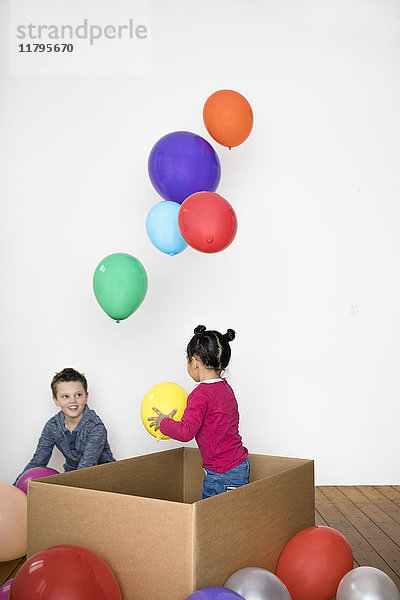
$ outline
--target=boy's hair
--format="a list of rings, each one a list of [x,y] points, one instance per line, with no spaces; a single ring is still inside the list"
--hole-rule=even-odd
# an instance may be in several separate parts
[[[205,366],[210,367],[218,371],[225,370],[229,363],[231,355],[231,350],[229,342],[235,339],[235,331],[229,328],[225,334],[212,330],[207,330],[204,325],[198,325],[194,330],[194,335],[191,339],[187,347],[187,356],[189,361],[193,357],[197,357],[202,361]]]
[[[60,382],[81,382],[86,395],[87,393],[88,385],[85,376],[72,368],[64,368],[63,370],[55,374],[51,382],[51,388],[53,396],[56,397],[57,395],[57,387]]]

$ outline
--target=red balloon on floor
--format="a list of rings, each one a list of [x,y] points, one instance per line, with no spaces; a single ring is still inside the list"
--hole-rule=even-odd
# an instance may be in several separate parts
[[[291,596],[292,600],[330,600],[335,597],[337,588],[344,575],[353,568],[353,556],[351,548],[345,537],[335,529],[323,526],[314,526],[301,531],[290,540],[281,553],[276,570],[276,574],[287,587]]]
[[[178,225],[182,236],[189,246],[197,250],[206,253],[215,253],[223,250],[229,246],[235,237],[237,230],[237,220],[235,212],[229,202],[218,194],[212,192],[202,191],[191,195],[184,200],[179,210],[178,217]]]
[[[121,600],[121,595],[117,581],[110,567],[96,554],[84,548],[73,545],[57,545],[38,552],[26,561],[18,571],[12,583],[9,600]]]

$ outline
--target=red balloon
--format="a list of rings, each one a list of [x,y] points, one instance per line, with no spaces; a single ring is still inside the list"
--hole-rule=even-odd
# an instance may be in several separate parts
[[[353,568],[353,556],[351,548],[345,537],[335,529],[324,526],[314,526],[301,531],[290,540],[281,553],[276,570],[276,574],[287,587],[291,596],[292,600],[329,600],[335,597],[337,588],[343,576]]]
[[[235,237],[237,230],[237,219],[234,210],[227,200],[218,194],[211,192],[203,191],[194,193],[185,199],[181,205],[178,214],[178,225],[182,236],[189,246],[197,250],[206,253],[215,253],[223,250],[229,246]]]
[[[38,552],[24,563],[15,576],[11,588],[9,600],[121,600],[121,595],[117,581],[110,567],[96,554],[84,548],[73,545],[57,545]]]

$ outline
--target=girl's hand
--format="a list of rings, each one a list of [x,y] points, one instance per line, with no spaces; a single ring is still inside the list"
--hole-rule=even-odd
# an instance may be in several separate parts
[[[164,414],[156,408],[152,406],[152,409],[156,412],[158,416],[156,417],[149,417],[148,420],[154,422],[150,423],[149,427],[154,427],[156,432],[158,430],[161,422],[164,418],[173,418],[177,411],[177,409],[173,409],[169,414]]]

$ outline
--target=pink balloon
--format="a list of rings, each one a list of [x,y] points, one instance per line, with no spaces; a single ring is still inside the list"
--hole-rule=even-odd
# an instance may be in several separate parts
[[[45,477],[52,475],[59,474],[57,470],[51,468],[45,467],[34,467],[24,472],[18,479],[15,485],[27,495],[27,490],[28,480],[37,479]]]
[[[0,600],[8,600],[9,596],[9,593],[10,589],[13,579],[9,579],[1,586],[0,587]]]

